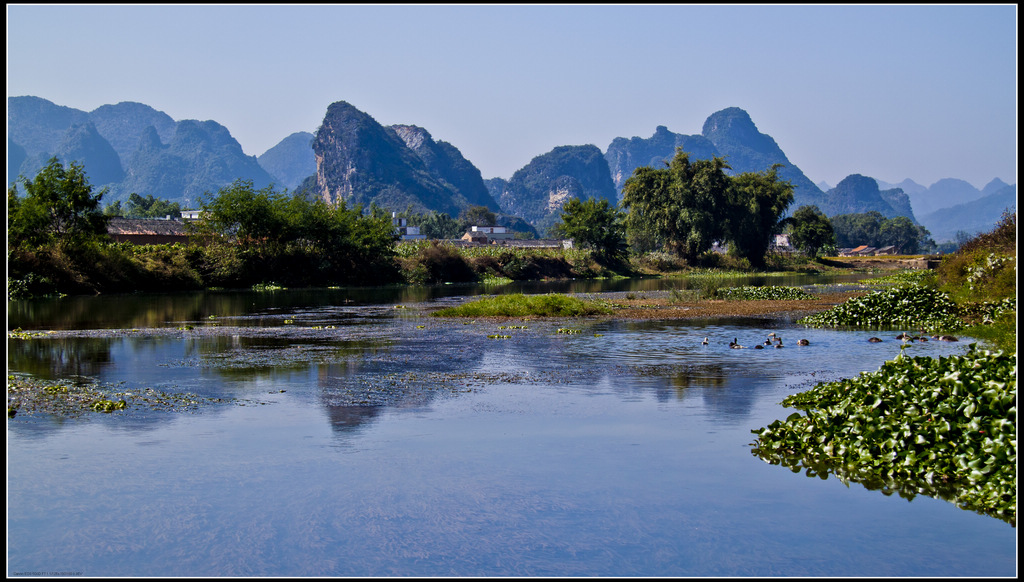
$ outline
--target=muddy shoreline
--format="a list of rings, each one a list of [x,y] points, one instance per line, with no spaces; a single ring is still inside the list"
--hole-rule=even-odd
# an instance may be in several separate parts
[[[822,294],[811,299],[789,300],[734,300],[714,299],[672,300],[666,293],[652,294],[643,297],[631,298],[622,298],[601,297],[613,304],[614,313],[606,317],[616,319],[696,319],[712,317],[801,317],[829,309],[851,298],[863,295],[866,291],[854,290]]]

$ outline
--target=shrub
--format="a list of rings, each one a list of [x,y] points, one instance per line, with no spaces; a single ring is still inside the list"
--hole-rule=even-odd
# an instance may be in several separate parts
[[[1005,213],[1001,221],[993,231],[979,235],[963,244],[955,254],[945,256],[937,271],[938,281],[940,287],[958,299],[967,301],[988,300],[996,300],[1016,295],[1016,214]]]
[[[431,244],[420,247],[412,262],[411,268],[406,275],[410,282],[421,284],[434,284],[446,282],[469,282],[476,281],[478,277],[476,271],[458,250],[449,245],[433,241]]]
[[[652,251],[632,258],[632,262],[635,270],[665,273],[681,271],[689,266],[685,260],[673,254],[662,251]]]

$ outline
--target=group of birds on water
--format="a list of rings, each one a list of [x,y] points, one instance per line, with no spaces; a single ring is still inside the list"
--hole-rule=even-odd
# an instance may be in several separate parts
[[[916,341],[920,341],[925,342],[929,341],[928,337],[924,335],[914,336],[904,332],[896,336],[896,339],[898,339],[905,343]],[[931,338],[939,341],[947,341],[954,342],[959,341],[957,337],[949,335],[933,335]],[[868,340],[870,342],[880,342],[883,340],[873,337]]]
[[[770,332],[764,342],[754,345],[753,349],[764,349],[767,347],[773,347],[779,349],[784,347],[782,338],[774,332]],[[729,343],[729,347],[733,349],[743,349],[747,347],[742,345],[738,342],[738,338],[734,338],[734,340]],[[801,339],[797,341],[797,345],[806,346],[811,343],[806,339]],[[708,346],[709,341],[706,336],[701,343]]]
[[[754,345],[753,349],[763,349],[770,347],[781,349],[784,345],[781,337],[774,332],[770,332],[764,342]],[[905,343],[916,341],[926,342],[930,340],[925,335],[913,336],[905,332],[895,337]],[[943,341],[960,341],[955,336],[947,335],[934,335],[932,339]],[[742,345],[738,342],[738,337],[728,343],[731,349],[743,349],[747,347]],[[806,346],[810,345],[809,339],[801,339],[797,341],[797,345],[802,346]],[[883,342],[883,340],[877,337],[871,337],[867,341],[873,343]],[[709,340],[706,336],[701,343],[704,345],[709,345]]]

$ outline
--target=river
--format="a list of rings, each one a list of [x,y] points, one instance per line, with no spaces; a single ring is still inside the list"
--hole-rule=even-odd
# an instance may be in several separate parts
[[[428,312],[498,288],[440,286],[427,288],[297,290],[96,297],[9,302],[8,328],[52,332],[41,338],[8,338],[8,372],[97,383],[137,394],[148,389],[190,395],[202,405],[179,412],[137,409],[71,418],[20,415],[8,420],[8,576],[58,574],[95,576],[1016,576],[1016,528],[937,499],[888,494],[767,464],[751,454],[752,431],[793,413],[778,402],[815,384],[872,371],[900,352],[896,333],[806,329],[787,319],[664,321],[567,320],[494,323],[434,318]],[[679,283],[655,280],[567,282],[504,288],[534,292],[654,292]],[[914,343],[908,354],[936,356],[965,352],[966,341]],[[752,345],[772,332],[791,339],[786,349],[729,349],[730,339]],[[821,282],[819,278],[770,281],[770,285]]]

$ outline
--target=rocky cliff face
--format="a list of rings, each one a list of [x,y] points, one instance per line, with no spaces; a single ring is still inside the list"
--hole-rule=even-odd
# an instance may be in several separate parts
[[[790,209],[795,209],[805,205],[822,205],[824,194],[797,166],[791,163],[773,138],[758,131],[748,113],[741,109],[734,107],[717,112],[708,117],[702,129],[702,135],[715,145],[721,156],[726,158],[734,174],[746,172],[764,172],[775,164],[784,164],[778,173],[781,178],[790,182],[794,187],[794,201]]]
[[[716,156],[726,158],[731,167],[730,174],[767,171],[775,163],[784,164],[778,175],[794,184],[794,209],[806,204],[821,205],[823,198],[822,190],[807,178],[798,167],[791,163],[773,138],[758,131],[748,114],[740,108],[728,108],[708,116],[700,135],[675,134],[663,126],[658,126],[652,138],[616,138],[609,146],[605,155],[620,198],[623,184],[639,166],[660,167],[674,156],[678,147],[690,154],[691,159],[709,159]]]
[[[934,240],[939,243],[956,240],[957,234],[962,231],[971,236],[990,231],[998,224],[1004,211],[1016,212],[1016,185],[1005,185],[998,190],[975,200],[937,210],[921,218],[922,225],[929,230]]]
[[[87,169],[90,182],[93,186],[98,187],[119,182],[123,179],[125,174],[119,157],[117,153],[108,141],[101,136],[92,122],[88,122],[80,125],[73,125],[65,134],[64,138],[53,154],[61,160],[73,160],[79,162]]]
[[[664,126],[658,126],[651,138],[615,138],[608,147],[605,157],[620,200],[624,182],[640,167],[651,167],[660,168],[675,156],[676,150],[680,147],[691,155],[691,159],[710,159],[720,153],[708,139],[699,135],[694,136],[673,133]]]
[[[7,182],[9,185],[16,181],[21,167],[28,156],[24,148],[8,137],[7,164]]]
[[[916,223],[918,222],[914,214],[909,196],[900,188],[879,190],[880,197],[893,209],[894,216],[906,216]]]
[[[730,107],[708,117],[700,135],[677,134],[660,125],[650,138],[615,138],[603,155],[595,146],[563,146],[536,158],[510,179],[482,180],[479,172],[452,144],[434,140],[426,130],[410,125],[384,127],[344,101],[331,106],[317,135],[297,132],[257,159],[245,154],[226,128],[212,121],[177,121],[145,104],[126,102],[104,106],[87,113],[37,97],[8,97],[8,184],[21,174],[32,179],[54,154],[64,161],[82,162],[93,186],[110,186],[104,204],[134,192],[193,206],[201,194],[215,191],[238,179],[251,180],[258,189],[274,182],[290,189],[302,188],[331,201],[342,199],[394,209],[434,210],[455,216],[468,205],[480,205],[524,218],[541,227],[553,224],[567,199],[597,197],[617,203],[623,183],[637,167],[662,165],[681,147],[696,159],[727,157],[734,173],[765,170],[775,163],[785,164],[779,175],[795,185],[796,200],[790,209],[812,203],[831,215],[877,210],[888,216],[921,216],[1001,192],[1008,186],[997,178],[980,191],[962,180],[944,179],[927,188],[908,180],[896,185],[852,181],[828,196],[805,177],[770,136],[760,133],[745,110]]]
[[[535,226],[542,233],[560,219],[560,211],[564,204],[572,198],[587,199],[593,198],[606,200],[613,205],[617,204],[617,192],[605,157],[595,145],[561,146],[533,159],[528,165],[517,171],[507,183],[490,182],[490,187],[499,186],[498,200],[504,212],[521,217]]]
[[[417,212],[438,211],[457,217],[461,210],[478,201],[491,208],[496,207],[481,179],[476,182],[473,168],[455,148],[435,143],[427,132],[413,126],[384,127],[368,115],[345,102],[337,102],[330,106],[313,142],[317,165],[315,192],[330,203],[343,202],[367,206],[372,203],[391,210],[405,210],[410,207]]]
[[[963,180],[951,178],[940,179],[925,190],[916,194],[911,194],[911,201],[916,212],[922,216],[933,213],[937,210],[976,200],[982,197],[982,193],[971,184]]]
[[[144,196],[148,195],[180,203],[183,208],[195,208],[206,193],[211,194],[239,179],[251,180],[257,189],[270,185],[273,180],[259,165],[254,156],[246,156],[226,128],[213,121],[184,120],[177,123],[174,134],[168,144],[163,144],[156,129],[150,126],[142,132],[137,149],[126,168],[125,179],[112,190],[112,199],[122,199],[134,192]]]
[[[988,196],[999,192],[1010,185],[998,178],[995,178],[982,188],[981,193],[982,196]]]
[[[291,190],[295,190],[304,179],[316,173],[316,159],[312,149],[312,142],[315,136],[311,133],[305,132],[297,132],[290,135],[276,145],[265,152],[257,158],[259,165],[271,175],[277,183]]]
[[[480,171],[474,165],[464,158],[459,150],[449,142],[435,141],[425,129],[411,125],[394,125],[390,127],[423,162],[428,172],[435,178],[451,187],[456,193],[456,201],[461,207],[474,206],[484,206],[496,212],[501,209],[486,187]]]
[[[41,152],[54,152],[63,139],[68,129],[74,125],[87,123],[89,119],[87,112],[58,105],[37,96],[8,97],[8,138],[26,150],[27,156],[31,157]]]
[[[118,154],[122,164],[126,164],[138,147],[143,130],[153,126],[163,143],[168,143],[173,137],[177,123],[167,114],[140,103],[130,102],[122,102],[115,105],[104,105],[89,113],[89,120],[96,125],[97,130],[110,144]]]

